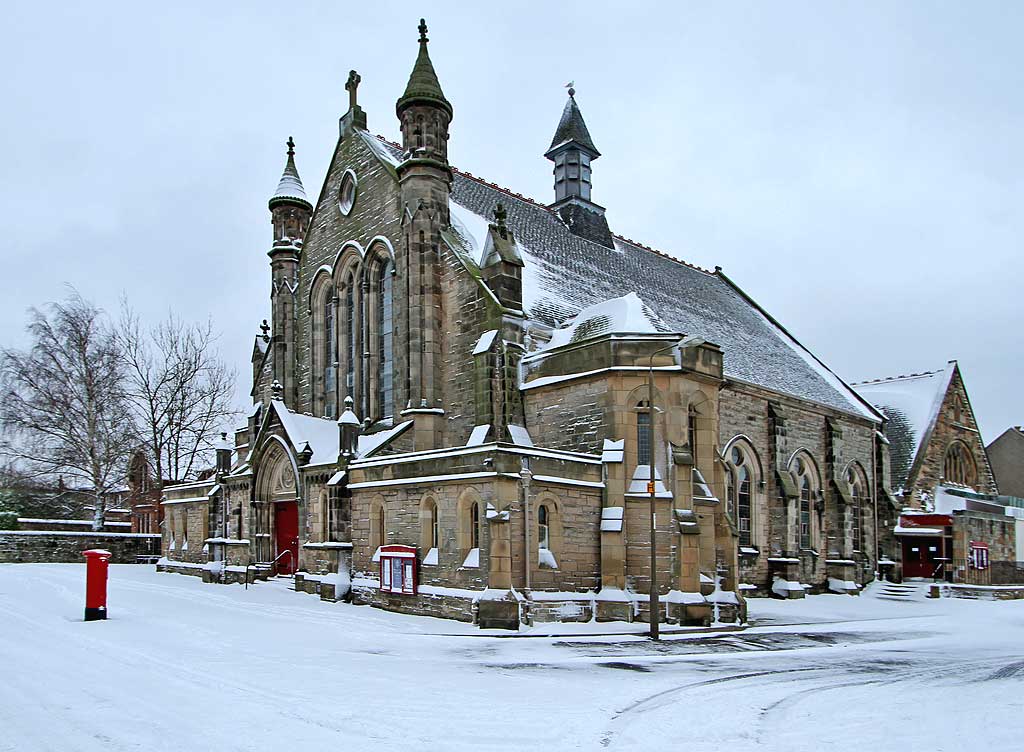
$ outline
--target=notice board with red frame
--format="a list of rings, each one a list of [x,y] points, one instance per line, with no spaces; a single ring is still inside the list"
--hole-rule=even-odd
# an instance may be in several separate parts
[[[379,551],[380,579],[380,590],[384,592],[407,594],[417,594],[417,547],[397,544],[382,545]]]

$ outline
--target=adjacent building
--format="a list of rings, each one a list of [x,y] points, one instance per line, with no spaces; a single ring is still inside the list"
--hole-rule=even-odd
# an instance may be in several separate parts
[[[888,466],[882,465],[883,497],[891,500],[891,508],[882,508],[881,551],[903,577],[937,578],[958,581],[975,580],[995,562],[1016,561],[1016,514],[997,497],[998,488],[959,367],[954,359],[942,369],[870,381],[853,385],[860,395],[880,409],[887,416]]]
[[[1002,494],[1024,499],[1024,430],[1020,425],[1008,429],[986,447],[993,474],[999,489]]]

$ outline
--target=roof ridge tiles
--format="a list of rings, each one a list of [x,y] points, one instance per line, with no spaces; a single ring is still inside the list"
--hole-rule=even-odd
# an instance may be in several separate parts
[[[913,373],[884,377],[851,383],[850,386],[854,387],[863,385],[884,383],[906,379],[937,375],[942,373],[944,369],[932,371],[925,371],[918,373]]]

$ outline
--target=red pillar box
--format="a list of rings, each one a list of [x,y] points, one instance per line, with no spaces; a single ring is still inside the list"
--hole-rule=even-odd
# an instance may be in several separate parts
[[[107,598],[107,581],[109,560],[112,556],[111,552],[100,549],[94,549],[82,552],[87,561],[87,571],[85,621],[102,620],[107,618],[106,602]]]

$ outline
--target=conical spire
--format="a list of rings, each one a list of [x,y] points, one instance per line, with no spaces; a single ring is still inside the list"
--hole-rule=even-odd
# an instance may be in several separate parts
[[[276,191],[270,199],[271,207],[277,202],[290,200],[302,203],[307,206],[311,206],[305,192],[294,162],[294,141],[290,136],[287,143],[288,148],[286,165]]]
[[[593,142],[583,118],[574,98],[575,90],[569,87],[569,96],[550,146],[545,156],[566,143],[573,142],[592,153],[590,158],[597,158],[600,154]]]
[[[427,33],[427,27],[424,19],[420,19],[419,30],[419,52],[403,96],[397,101],[396,108],[399,115],[408,106],[417,102],[428,102],[441,107],[447,112],[450,118],[453,113],[451,104],[445,97],[430,59],[427,47],[428,42]]]

